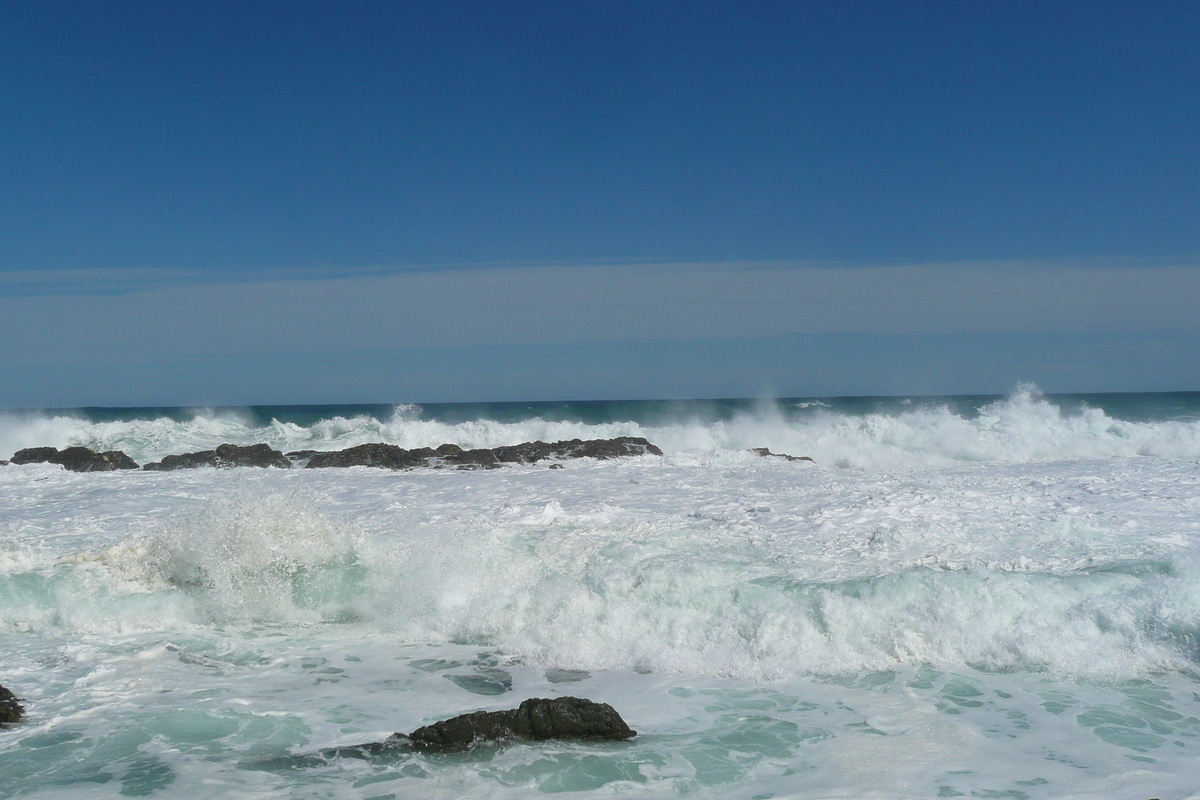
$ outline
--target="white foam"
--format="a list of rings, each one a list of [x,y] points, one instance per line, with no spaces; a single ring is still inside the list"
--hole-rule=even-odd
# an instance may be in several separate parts
[[[1064,465],[1036,478],[980,465],[967,475],[922,469],[903,479],[859,479],[742,454],[739,462],[665,464],[654,458],[580,464],[558,473],[532,467],[474,473],[299,470],[103,475],[124,485],[123,504],[150,503],[142,530],[79,527],[80,505],[110,503],[109,495],[75,495],[84,477],[59,472],[68,535],[27,532],[9,547],[9,576],[36,571],[39,590],[0,613],[0,622],[22,630],[57,625],[77,631],[173,630],[235,623],[306,624],[351,622],[401,634],[410,641],[486,641],[541,664],[578,669],[652,669],[760,679],[884,669],[914,663],[1127,678],[1192,667],[1200,603],[1195,532],[1170,528],[1190,496],[1176,478],[1186,466],[1141,471],[1142,499],[1133,507],[1127,493],[1137,487]],[[116,540],[102,547],[59,552],[56,566],[30,566],[34,540],[74,549],[79,541]],[[196,498],[165,515],[152,510],[165,492]],[[1129,517],[1170,535],[1153,544]]]
[[[804,404],[803,415],[791,416],[774,403],[765,401],[729,420],[687,419],[652,425],[632,421],[595,424],[534,418],[515,423],[478,419],[451,424],[422,418],[419,407],[403,405],[385,420],[366,415],[325,419],[308,426],[276,421],[260,427],[235,410],[199,411],[183,422],[164,417],[123,422],[90,422],[79,417],[30,414],[0,416],[0,453],[9,454],[23,447],[84,445],[98,450],[121,449],[142,463],[170,454],[210,449],[224,442],[243,444],[265,442],[282,451],[308,449],[333,450],[370,442],[387,442],[406,447],[434,447],[447,441],[467,448],[500,446],[527,441],[645,436],[671,454],[698,454],[765,446],[779,452],[810,456],[826,466],[880,468],[972,462],[1028,463],[1037,461],[1149,456],[1200,458],[1200,421],[1129,421],[1116,419],[1093,407],[1069,413],[1028,386],[986,407],[971,419],[944,407],[907,407],[899,413],[852,414],[836,411],[822,403]]]
[[[0,468],[0,639],[5,655],[3,682],[25,697],[32,721],[0,732],[0,771],[19,796],[71,797],[82,782],[102,796],[168,791],[191,796],[527,796],[536,791],[587,790],[590,796],[936,797],[940,789],[984,796],[1187,796],[1200,758],[1194,714],[1200,621],[1200,528],[1196,459],[1161,456],[1041,459],[1036,431],[1059,431],[1055,452],[1111,448],[1121,440],[1087,414],[1063,415],[1032,394],[1003,401],[974,421],[936,410],[856,420],[867,466],[838,469],[761,458],[736,449],[742,442],[805,454],[785,438],[827,424],[820,418],[790,420],[769,405],[722,425],[681,423],[656,430],[693,439],[659,458],[569,461],[563,470],[518,466],[480,472],[353,470],[209,470],[76,474],[43,465]],[[535,745],[457,759],[312,759],[323,748],[373,740],[444,716],[557,693],[611,701],[641,733],[629,746]],[[330,439],[380,434],[366,421],[327,431]],[[587,670],[579,683],[551,683],[546,668]],[[479,424],[480,438],[529,429]],[[394,431],[413,434],[419,421],[399,413]],[[1142,447],[1153,440],[1153,424],[1138,424]],[[994,450],[963,453],[962,441]]]

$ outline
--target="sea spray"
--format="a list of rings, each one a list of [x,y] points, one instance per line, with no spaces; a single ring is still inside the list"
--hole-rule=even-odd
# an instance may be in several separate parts
[[[29,797],[134,796],[171,791],[198,797],[528,796],[535,792],[584,791],[590,796],[1143,797],[1188,796],[1200,765],[1200,485],[1192,414],[1178,398],[1064,400],[1022,391],[1008,398],[821,401],[826,405],[712,403],[652,414],[618,405],[577,414],[511,408],[491,415],[432,409],[250,412],[167,412],[100,421],[98,412],[40,415],[63,423],[64,439],[32,444],[89,444],[187,453],[202,443],[323,441],[332,450],[360,439],[425,445],[477,437],[479,444],[628,433],[664,446],[666,458],[569,461],[559,470],[524,464],[486,471],[245,469],[75,474],[52,465],[0,466],[0,681],[21,697],[29,715],[19,727],[0,729],[0,768],[9,791]],[[474,752],[453,760],[418,754],[358,760],[338,750],[468,711],[511,708],[525,698],[565,695],[610,703],[640,734],[621,746],[525,745]],[[814,465],[757,457],[750,446],[818,458]]]
[[[0,417],[0,458],[27,446],[85,446],[97,450],[123,450],[141,464],[167,455],[211,449],[226,442],[243,446],[263,442],[278,450],[335,450],[378,441],[413,449],[451,443],[467,448],[491,448],[536,440],[595,439],[643,436],[669,453],[685,456],[760,447],[812,457],[825,466],[887,469],[915,465],[946,465],[958,462],[1028,463],[1036,461],[1148,456],[1200,458],[1200,399],[1192,411],[1156,419],[1125,419],[1074,397],[1071,403],[1043,396],[1034,387],[1023,387],[1008,397],[973,401],[895,398],[865,406],[852,399],[821,401],[760,401],[721,405],[631,404],[624,416],[614,411],[600,419],[543,417],[519,404],[501,405],[496,416],[458,420],[453,407],[404,405],[369,413],[343,415],[335,406],[328,415],[302,423],[286,419],[286,409],[253,412],[249,409],[203,410],[139,418],[134,410],[90,413],[94,416],[116,415],[130,419],[94,419],[85,414],[9,413]]]

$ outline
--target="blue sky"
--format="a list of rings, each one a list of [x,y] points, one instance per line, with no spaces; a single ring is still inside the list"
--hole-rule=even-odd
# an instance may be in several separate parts
[[[1193,3],[654,3],[0,3],[0,375],[0,406],[469,400],[1004,391],[1024,380],[1058,391],[1199,389],[1200,291],[1200,5]]]

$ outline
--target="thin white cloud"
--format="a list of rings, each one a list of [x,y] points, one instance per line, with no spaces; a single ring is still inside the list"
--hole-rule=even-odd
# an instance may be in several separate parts
[[[499,266],[298,279],[278,277],[188,283],[175,270],[154,275],[122,271],[111,279],[122,285],[122,293],[0,296],[0,364],[35,364],[41,361],[115,361],[214,354],[343,351],[448,345],[571,343],[609,341],[710,339],[829,333],[910,334],[1196,330],[1200,271],[1195,265],[1099,268],[998,263],[820,267],[775,264],[717,263],[571,266]],[[99,276],[80,273],[71,279],[87,278],[94,287]],[[40,273],[25,273],[30,283]]]

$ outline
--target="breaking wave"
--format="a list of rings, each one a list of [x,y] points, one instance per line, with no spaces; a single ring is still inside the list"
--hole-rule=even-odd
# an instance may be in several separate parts
[[[410,448],[453,442],[467,448],[500,446],[527,441],[645,436],[671,454],[684,456],[755,447],[811,456],[825,466],[891,468],[909,465],[942,465],[957,462],[1021,462],[1144,456],[1200,458],[1200,420],[1124,420],[1085,405],[1071,411],[1027,386],[1007,397],[978,407],[970,413],[945,405],[898,404],[887,410],[861,413],[838,409],[836,401],[781,404],[763,401],[724,419],[681,414],[674,420],[593,422],[535,416],[515,422],[484,418],[450,422],[427,418],[420,406],[397,405],[390,415],[334,415],[305,424],[273,419],[263,425],[239,410],[197,411],[183,420],[164,415],[121,421],[93,421],[81,415],[11,414],[0,416],[0,457],[23,447],[83,445],[98,450],[121,449],[142,463],[170,454],[210,449],[221,443],[249,444],[265,442],[282,451],[340,449],[370,442],[387,442]]]
[[[399,530],[368,535],[325,519],[311,501],[277,496],[224,501],[106,549],[38,563],[12,557],[0,579],[0,629],[92,634],[234,625],[359,625],[416,642],[462,642],[493,646],[528,661],[567,669],[669,671],[760,679],[884,670],[906,664],[970,667],[990,671],[1033,670],[1072,676],[1132,677],[1163,670],[1195,671],[1200,664],[1200,571],[1187,562],[1126,563],[1058,573],[979,566],[961,569],[915,568],[860,579],[829,581],[798,578],[786,564],[746,566],[748,553],[704,547],[703,542],[608,531],[565,532],[551,513],[510,526],[480,519],[411,535]]]

